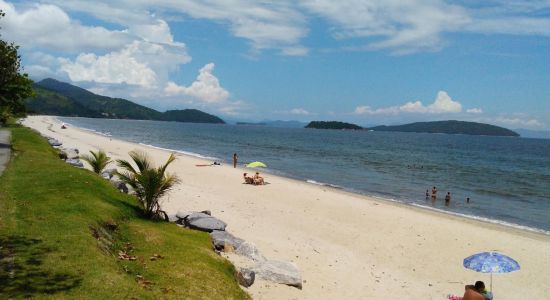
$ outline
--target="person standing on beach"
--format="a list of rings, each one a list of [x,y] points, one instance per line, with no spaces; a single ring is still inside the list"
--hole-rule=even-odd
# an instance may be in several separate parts
[[[432,200],[435,200],[437,196],[436,197],[437,191],[437,190],[435,186],[433,187],[431,193],[432,191]]]
[[[449,191],[445,197],[445,205],[449,205],[451,200],[451,196]]]
[[[234,153],[233,156],[233,164],[234,168],[236,168],[238,160],[238,156],[237,153]]]

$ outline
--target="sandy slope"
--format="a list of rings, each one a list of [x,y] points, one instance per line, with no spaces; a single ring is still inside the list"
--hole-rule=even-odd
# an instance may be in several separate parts
[[[495,299],[548,299],[550,295],[550,237],[423,210],[321,187],[280,177],[268,176],[269,186],[254,186],[242,184],[243,169],[234,169],[230,166],[194,167],[206,161],[178,154],[178,159],[169,169],[179,175],[183,182],[164,199],[163,206],[169,213],[181,210],[211,210],[213,214],[229,223],[227,230],[238,236],[255,243],[267,258],[294,261],[301,269],[304,282],[303,290],[257,281],[248,291],[257,299],[445,299],[448,293],[461,294],[465,285],[479,279],[489,282],[489,276],[464,269],[462,265],[463,258],[480,251],[498,250],[520,261],[523,270],[508,274],[495,275],[494,286]],[[59,122],[52,117],[29,117],[24,124],[62,141],[66,147],[76,147],[83,152],[100,147],[116,158],[128,158],[127,152],[137,149],[147,151],[157,163],[164,162],[169,155],[166,151],[113,139],[74,128],[61,130]]]

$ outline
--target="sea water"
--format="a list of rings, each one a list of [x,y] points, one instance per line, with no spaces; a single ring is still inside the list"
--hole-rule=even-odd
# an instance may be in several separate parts
[[[233,153],[238,153],[240,163],[261,161],[269,165],[265,172],[305,181],[314,184],[337,188],[440,211],[550,234],[550,140],[502,137],[415,133],[327,130],[295,128],[277,128],[262,126],[182,123],[173,122],[73,118],[63,118],[63,122],[129,141],[176,151],[210,160],[230,164]],[[434,186],[438,188],[438,198],[434,201],[424,196]],[[451,200],[448,206],[444,200],[446,192],[451,192]],[[465,203],[468,196],[471,203]]]

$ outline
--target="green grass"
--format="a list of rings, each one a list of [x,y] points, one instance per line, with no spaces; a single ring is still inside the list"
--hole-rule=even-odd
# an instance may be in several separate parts
[[[105,180],[87,170],[72,167],[57,158],[57,154],[44,139],[29,129],[18,127],[11,127],[13,155],[6,171],[0,178],[0,299],[29,297],[57,299],[249,299],[248,295],[239,287],[235,279],[233,266],[212,251],[209,236],[205,233],[179,228],[172,224],[143,220],[133,197],[120,193]],[[122,260],[117,257],[120,250],[126,251],[130,256],[137,256],[135,261]],[[149,260],[155,254],[161,255],[163,259]]]

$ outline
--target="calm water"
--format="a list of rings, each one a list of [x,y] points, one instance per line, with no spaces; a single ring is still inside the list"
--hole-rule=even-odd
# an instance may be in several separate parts
[[[150,121],[60,118],[66,122],[76,126],[110,134],[114,137],[130,141],[197,154],[229,163],[234,152],[239,154],[241,162],[264,161],[269,167],[267,172],[307,181],[313,184],[330,184],[347,190],[440,210],[535,228],[550,232],[550,140],[478,136],[433,134],[321,130],[229,125],[201,124]],[[425,190],[435,185],[439,191],[437,201],[425,200]],[[450,206],[445,206],[443,198],[447,191],[451,191],[452,199]],[[466,196],[471,198],[471,204],[465,204]]]

